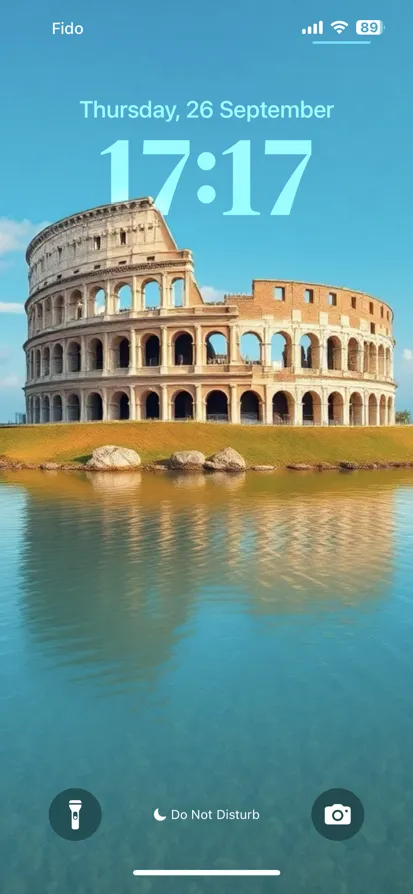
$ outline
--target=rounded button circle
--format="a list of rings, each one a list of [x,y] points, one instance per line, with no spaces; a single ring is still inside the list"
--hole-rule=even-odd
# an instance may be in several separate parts
[[[78,788],[72,788],[61,792],[52,800],[49,810],[49,821],[54,831],[62,838],[73,841],[85,840],[93,835],[97,830],[100,824],[102,816],[101,806],[95,796],[86,790]]]
[[[328,839],[336,841],[346,840],[358,833],[364,823],[364,808],[359,798],[352,791],[337,788],[324,791],[314,802],[311,815],[313,824],[319,834]]]

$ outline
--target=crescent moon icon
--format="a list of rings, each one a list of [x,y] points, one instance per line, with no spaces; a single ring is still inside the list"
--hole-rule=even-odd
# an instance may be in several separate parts
[[[154,811],[154,815],[153,813],[155,819],[160,822],[164,821],[166,818],[166,814],[165,816],[161,815],[158,808],[157,807]]]

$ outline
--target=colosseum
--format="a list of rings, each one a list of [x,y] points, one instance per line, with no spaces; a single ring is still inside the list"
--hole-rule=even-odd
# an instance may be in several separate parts
[[[24,346],[27,362],[26,402],[28,423],[139,419],[219,421],[272,424],[361,425],[393,425],[394,405],[392,310],[386,303],[360,292],[334,286],[278,280],[253,280],[251,294],[226,294],[220,302],[205,301],[196,282],[191,251],[178,249],[165,221],[150,197],[102,206],[66,218],[44,229],[29,244],[26,257],[29,266],[28,337]]]

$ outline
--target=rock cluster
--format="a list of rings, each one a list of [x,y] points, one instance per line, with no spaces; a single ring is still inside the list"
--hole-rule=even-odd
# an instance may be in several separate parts
[[[203,453],[195,450],[188,450],[173,453],[170,458],[167,465],[169,469],[173,470],[196,471],[201,471],[205,463],[205,457]]]
[[[92,456],[86,463],[86,468],[99,471],[112,470],[128,470],[141,467],[141,459],[137,452],[132,449],[110,445],[105,445],[97,448],[93,451]]]
[[[230,447],[227,447],[209,457],[204,464],[204,468],[210,471],[219,471],[236,472],[245,471],[247,467],[245,459],[234,449]]]

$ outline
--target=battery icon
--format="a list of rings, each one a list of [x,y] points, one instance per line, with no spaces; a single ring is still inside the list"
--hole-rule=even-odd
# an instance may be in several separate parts
[[[382,21],[378,20],[358,20],[356,23],[356,33],[359,35],[366,35],[370,36],[382,34],[384,30],[384,25]]]

